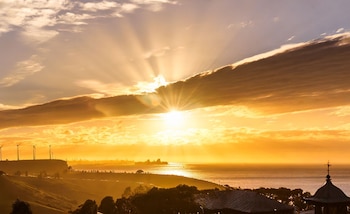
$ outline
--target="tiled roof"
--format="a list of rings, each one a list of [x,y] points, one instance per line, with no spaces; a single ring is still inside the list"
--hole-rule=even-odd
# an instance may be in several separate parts
[[[304,199],[307,201],[317,203],[323,203],[327,204],[334,203],[346,203],[350,204],[350,198],[347,196],[345,194],[342,190],[337,187],[332,183],[329,175],[327,175],[327,179],[325,185],[324,185],[317,190],[314,196]]]
[[[293,210],[294,208],[290,206],[280,203],[278,201],[270,199],[264,196],[252,191],[234,190],[228,191],[218,191],[205,194],[198,195],[196,201],[198,203],[202,206],[207,209],[213,210],[224,209],[230,209],[246,213],[251,213],[272,212],[280,210]]]

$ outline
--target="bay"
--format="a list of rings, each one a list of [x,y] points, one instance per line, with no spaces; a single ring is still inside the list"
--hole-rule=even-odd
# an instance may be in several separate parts
[[[227,185],[234,188],[249,189],[253,189],[262,187],[269,188],[277,188],[284,187],[292,189],[299,188],[314,194],[316,190],[325,184],[327,172],[327,164],[312,165],[310,164],[302,165],[274,164],[192,164],[170,163],[163,165],[113,165],[103,166],[99,165],[94,167],[75,166],[74,168],[80,170],[106,170],[116,172],[134,173],[138,170],[142,170],[146,173],[165,174],[179,175],[209,181],[223,185]],[[332,165],[330,168],[330,173],[333,184],[342,189],[345,194],[350,195],[350,165]]]

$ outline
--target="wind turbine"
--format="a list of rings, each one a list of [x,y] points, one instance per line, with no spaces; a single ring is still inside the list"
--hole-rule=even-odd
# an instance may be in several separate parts
[[[36,158],[36,147],[37,146],[33,145],[33,160],[37,159]]]
[[[52,152],[51,145],[49,145],[49,158],[51,161],[52,157]]]
[[[0,161],[2,161],[2,149],[3,145],[1,145],[0,148]]]
[[[19,148],[20,144],[17,144],[17,159],[19,162],[19,156],[20,152],[19,154]]]

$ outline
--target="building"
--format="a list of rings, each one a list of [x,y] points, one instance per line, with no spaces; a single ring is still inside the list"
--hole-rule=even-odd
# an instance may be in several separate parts
[[[236,190],[228,190],[226,191],[216,191],[210,192],[203,194],[197,196],[196,201],[199,205],[200,204],[205,214],[293,214],[295,209],[291,206],[283,204],[275,200],[271,199],[252,191]]]
[[[349,208],[350,204],[350,198],[347,196],[345,194],[342,190],[334,185],[331,181],[331,177],[329,174],[329,167],[330,165],[328,163],[328,173],[326,177],[326,182],[323,186],[318,189],[314,195],[314,196],[307,198],[305,198],[305,201],[309,204],[314,205],[315,207],[314,213],[317,214],[348,214],[347,209]]]

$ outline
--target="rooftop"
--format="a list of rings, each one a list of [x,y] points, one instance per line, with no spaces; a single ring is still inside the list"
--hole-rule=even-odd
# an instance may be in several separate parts
[[[207,194],[199,195],[196,200],[200,205],[207,209],[213,210],[226,209],[230,209],[246,213],[256,213],[275,212],[283,210],[283,211],[288,210],[293,210],[294,208],[290,206],[280,203],[278,201],[270,199],[257,193],[252,191],[234,190],[227,191],[216,191],[212,193]]]
[[[329,162],[328,165],[328,173],[326,177],[326,182],[323,186],[318,189],[314,195],[314,196],[305,199],[305,200],[313,204],[321,204],[319,203],[326,204],[333,204],[335,203],[340,204],[338,203],[345,204],[350,204],[350,198],[339,188],[334,185],[331,181],[331,177],[329,174]]]

